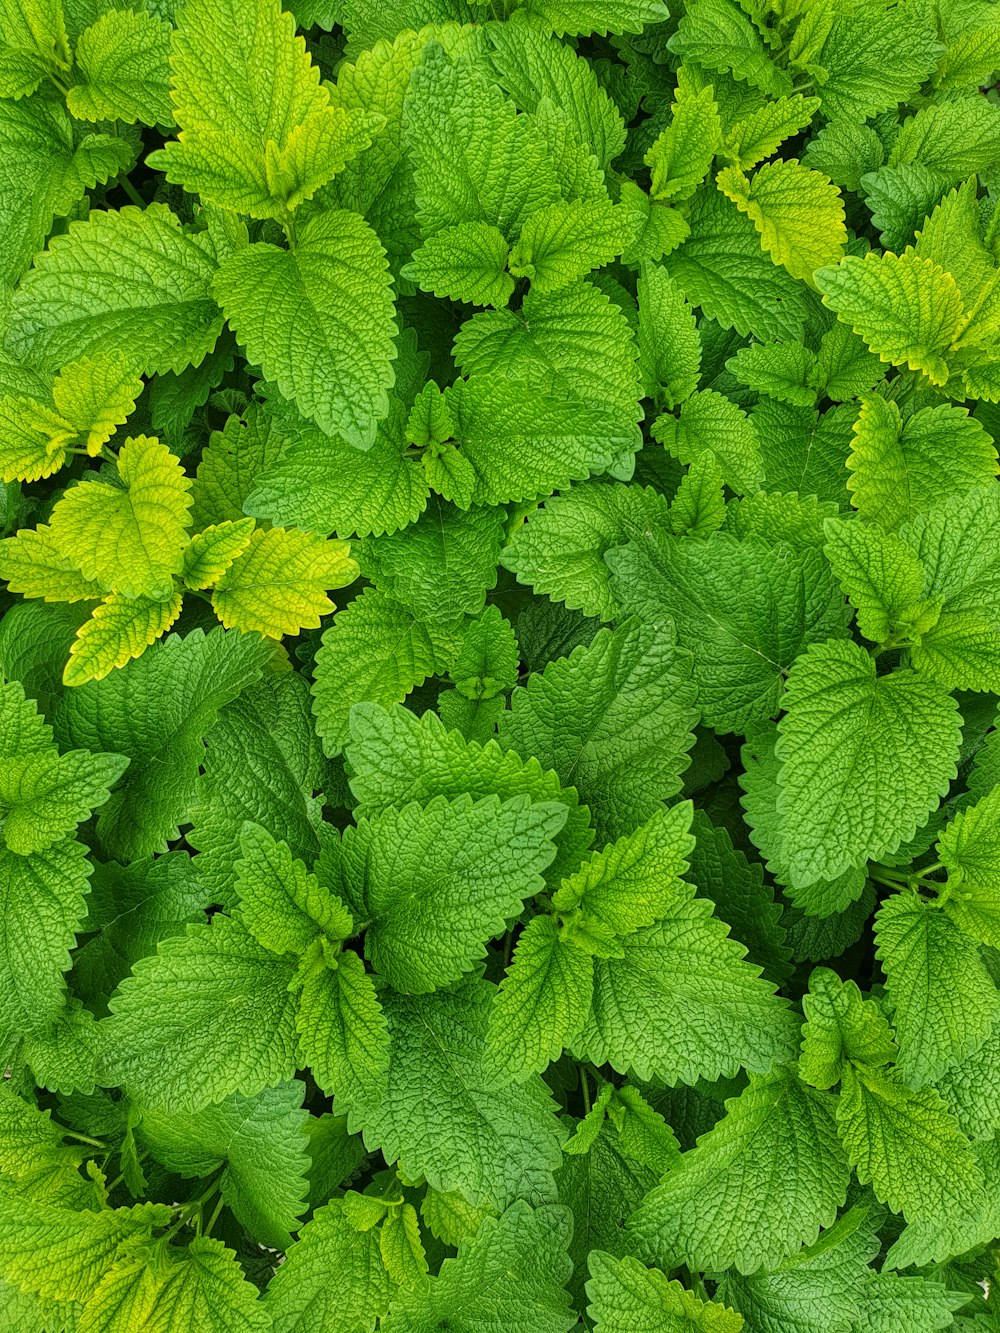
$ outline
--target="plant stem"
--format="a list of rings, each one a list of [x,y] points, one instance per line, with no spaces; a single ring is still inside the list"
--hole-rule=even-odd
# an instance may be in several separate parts
[[[136,189],[126,174],[118,178],[118,182],[132,203],[141,208],[146,208],[146,202]]]
[[[69,1129],[64,1129],[62,1132],[64,1137],[72,1138],[101,1150],[105,1149],[106,1145],[101,1141]]]

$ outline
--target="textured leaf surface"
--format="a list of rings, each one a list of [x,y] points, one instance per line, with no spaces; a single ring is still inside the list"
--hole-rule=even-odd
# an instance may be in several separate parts
[[[878,956],[884,973],[899,1050],[897,1069],[906,1084],[917,1088],[937,1081],[941,1074],[983,1045],[992,1031],[1000,1004],[997,989],[980,957],[978,947],[948,916],[927,906],[916,896],[901,894],[888,898],[878,913],[876,929]]]
[[[742,1316],[718,1303],[701,1300],[675,1280],[669,1280],[658,1270],[645,1268],[633,1258],[615,1259],[603,1251],[593,1250],[589,1262],[591,1277],[587,1285],[589,1301],[588,1309],[597,1333],[631,1333],[638,1328],[653,1333],[684,1333],[691,1329],[700,1329],[708,1333],[738,1333],[744,1326]]]
[[[99,680],[79,686],[64,698],[59,720],[60,731],[71,745],[96,750],[113,750],[131,759],[127,775],[99,816],[98,833],[112,855],[126,861],[163,850],[189,812],[203,750],[203,738],[215,721],[220,708],[261,675],[271,650],[258,639],[217,629],[208,635],[194,630],[183,639],[174,635],[148,649],[139,660]]]
[[[549,1201],[555,1194],[552,1173],[559,1165],[560,1128],[549,1092],[537,1076],[523,1083],[488,1088],[482,1064],[492,987],[482,980],[468,979],[458,987],[419,997],[386,995],[384,1006],[390,1035],[390,1064],[377,1085],[379,1095],[350,1105],[351,1125],[363,1129],[365,1144],[396,1160],[407,1174],[422,1173],[436,1190],[458,1192],[472,1203],[489,1203],[498,1208],[519,1197],[534,1203]]]
[[[345,835],[343,847],[345,869],[368,917],[365,949],[377,972],[401,992],[418,995],[458,980],[485,952],[485,941],[504,931],[505,922],[518,914],[525,900],[543,888],[541,873],[556,854],[551,838],[565,823],[564,807],[558,803],[534,802],[519,796],[502,803],[496,798],[474,804],[469,796],[452,802],[438,797],[424,806],[415,803],[364,822]]]
[[[146,373],[183,369],[190,364],[198,365],[214,346],[221,329],[221,319],[210,288],[217,263],[204,235],[185,235],[176,216],[159,203],[142,210],[128,207],[116,212],[95,212],[88,221],[75,224],[64,236],[57,237],[20,286],[12,311],[10,338],[15,351],[53,369],[78,357],[127,352]]]
[[[884,677],[876,677],[874,661],[857,646],[844,641],[812,646],[790,671],[777,754],[782,763],[778,809],[788,843],[791,880],[804,886],[824,876],[830,878],[866,857],[876,859],[910,836],[937,805],[955,771],[959,731],[953,702],[945,690],[905,669]],[[843,804],[848,782],[852,792],[850,808]]]
[[[567,1252],[572,1223],[567,1209],[554,1205],[533,1209],[523,1202],[515,1202],[499,1219],[487,1218],[473,1238],[463,1243],[456,1257],[446,1260],[424,1294],[402,1294],[384,1324],[387,1333],[428,1333],[453,1319],[455,1310],[460,1310],[463,1324],[472,1333],[491,1333],[502,1328],[515,1333],[568,1333],[576,1321],[560,1279],[567,1278],[571,1267]]]
[[[86,579],[130,598],[147,596],[166,601],[172,589],[172,577],[180,571],[190,504],[190,483],[174,455],[155,438],[143,436],[127,439],[118,458],[118,473],[122,487],[96,480],[71,488],[52,511],[51,538],[63,556],[74,561]]]
[[[843,633],[843,606],[827,566],[817,553],[751,540],[739,542],[727,534],[718,534],[704,544],[648,534],[615,552],[609,559],[613,572],[612,589],[628,610],[641,616],[668,615],[675,619],[680,643],[694,655],[692,671],[704,720],[720,730],[744,731],[749,724],[773,715],[781,701],[786,671],[805,648]]]
[[[660,1185],[648,1195],[629,1224],[642,1251],[667,1269],[684,1262],[698,1270],[736,1267],[739,1272],[752,1272],[761,1266],[772,1267],[803,1244],[813,1243],[821,1227],[831,1225],[846,1196],[850,1170],[837,1137],[833,1101],[799,1083],[793,1071],[785,1070],[754,1079],[739,1097],[727,1102],[725,1118],[669,1171]],[[743,1224],[747,1199],[758,1197],[764,1183],[770,1197],[781,1202],[758,1227],[748,1230]]]
[[[675,646],[669,623],[629,621],[615,632],[601,631],[591,645],[553,663],[513,694],[510,713],[503,716],[501,744],[554,770],[567,785],[573,785],[592,810],[599,832],[611,837],[630,831],[650,817],[659,801],[677,792],[691,742],[693,691],[688,681],[689,658]]]
[[[334,211],[316,215],[301,228],[295,247],[288,251],[264,242],[235,251],[219,269],[212,288],[240,344],[299,408],[329,434],[341,435],[357,447],[366,448],[374,441],[377,422],[388,412],[387,390],[393,382],[392,360],[395,325],[384,252],[374,232],[356,214]]]
[[[291,1077],[296,1064],[295,1003],[287,988],[292,972],[285,961],[259,946],[243,927],[223,916],[210,926],[190,926],[186,934],[163,941],[157,954],[139,962],[112,1002],[112,1018],[109,1030],[110,1058],[120,1078],[138,1100],[165,1111],[199,1110],[237,1091],[249,1097]]]

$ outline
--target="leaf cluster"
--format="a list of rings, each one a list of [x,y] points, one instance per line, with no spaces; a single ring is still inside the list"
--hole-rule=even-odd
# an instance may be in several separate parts
[[[0,0],[0,1043],[0,1327],[13,1333],[740,1333],[985,1333],[1000,1328],[995,1292],[1000,1239],[1000,112],[1000,4],[962,0],[288,0]]]

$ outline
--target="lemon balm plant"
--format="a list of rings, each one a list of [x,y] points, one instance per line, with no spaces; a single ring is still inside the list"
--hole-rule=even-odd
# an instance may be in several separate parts
[[[0,1326],[15,1333],[639,1333],[990,1333],[1000,1220],[1000,493],[995,435],[1000,428],[1000,7],[987,0],[675,0],[296,0],[0,0],[0,1036]]]

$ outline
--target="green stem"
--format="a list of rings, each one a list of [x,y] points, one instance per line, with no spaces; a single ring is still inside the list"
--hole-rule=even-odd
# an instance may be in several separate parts
[[[212,1230],[222,1209],[224,1202],[220,1196],[207,1223],[201,1231],[200,1234],[207,1236],[211,1235]]]
[[[78,1132],[67,1129],[62,1131],[64,1137],[75,1139],[103,1151],[107,1146],[101,1141]]]
[[[143,209],[146,207],[146,202],[126,175],[118,177],[118,182],[132,203]]]
[[[584,1106],[585,1110],[585,1114],[589,1114],[591,1107],[591,1100],[589,1086],[585,1069],[581,1065],[579,1068]]]

